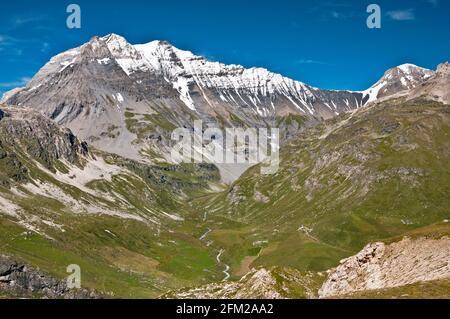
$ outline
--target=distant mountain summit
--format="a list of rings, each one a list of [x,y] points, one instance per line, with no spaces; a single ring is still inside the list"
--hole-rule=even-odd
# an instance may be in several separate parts
[[[411,64],[404,64],[390,69],[389,69],[377,83],[367,90],[363,92],[366,103],[374,101],[381,98],[390,96],[400,92],[413,89],[431,77],[434,73],[433,71]]]

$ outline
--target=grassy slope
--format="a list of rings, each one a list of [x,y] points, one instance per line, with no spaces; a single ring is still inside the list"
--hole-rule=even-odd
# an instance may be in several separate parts
[[[108,161],[130,169],[134,174],[114,178],[112,184],[99,181],[90,183],[89,187],[112,194],[117,193],[131,205],[128,209],[133,213],[159,216],[163,212],[175,212],[186,220],[178,222],[165,219],[161,227],[107,216],[76,215],[60,201],[40,196],[31,196],[25,199],[15,198],[5,186],[0,191],[14,199],[24,210],[41,217],[51,218],[58,224],[65,225],[65,233],[49,227],[42,229],[55,240],[27,232],[8,218],[0,217],[0,253],[11,254],[60,278],[66,276],[65,269],[68,264],[76,263],[82,266],[83,285],[117,297],[155,297],[168,290],[222,280],[224,265],[216,262],[217,251],[224,249],[222,261],[231,266],[232,278],[237,279],[249,268],[257,266],[286,266],[305,271],[322,271],[335,266],[339,260],[357,252],[370,241],[394,238],[450,217],[449,106],[421,101],[396,105],[392,102],[328,122],[303,134],[282,151],[280,171],[276,175],[260,176],[258,167],[252,168],[228,190],[214,194],[206,190],[206,181],[214,181],[214,173],[201,174],[190,166],[175,170],[171,167],[152,169],[124,162],[120,158],[112,157]],[[125,209],[119,200],[113,201],[91,195],[59,183],[24,159],[31,176],[57,185],[80,200],[101,202],[113,209]],[[256,191],[270,199],[266,204],[255,196]],[[198,240],[208,229],[212,231],[202,240]]]
[[[3,143],[1,148],[8,156],[0,160],[0,171],[9,173],[0,175],[0,180],[5,181],[0,187],[0,195],[19,207],[25,220],[0,214],[0,253],[13,256],[58,278],[64,278],[68,275],[65,271],[69,264],[81,265],[83,287],[93,288],[102,293],[119,297],[156,297],[168,289],[219,280],[223,278],[215,259],[216,252],[191,235],[194,224],[188,220],[181,222],[167,217],[163,213],[176,214],[181,217],[185,214],[184,199],[189,194],[207,189],[208,183],[217,181],[219,172],[208,166],[147,166],[100,153],[95,154],[96,157],[104,157],[108,163],[122,167],[122,173],[114,176],[110,182],[99,180],[86,184],[92,191],[88,192],[62,182],[38,166],[44,166],[56,172],[69,173],[68,167],[58,160],[48,163],[41,162],[40,158],[32,159],[23,150],[24,145]],[[23,186],[27,183],[34,183],[39,189],[43,184],[50,185],[80,203],[95,203],[102,206],[104,210],[131,213],[145,219],[150,218],[148,222],[144,222],[96,214],[80,214],[57,194],[39,195],[32,193]],[[21,222],[37,227],[38,233],[27,231]],[[43,220],[62,226],[64,232],[57,228],[46,225]]]
[[[197,199],[194,205],[200,211],[228,219],[219,227],[214,227],[210,236],[219,245],[228,249],[224,257],[236,272],[243,260],[257,245],[263,248],[251,266],[288,266],[303,270],[322,271],[335,266],[339,260],[357,252],[369,242],[399,236],[412,230],[441,221],[449,218],[450,210],[450,119],[449,106],[432,102],[418,101],[403,103],[399,101],[390,101],[371,109],[361,110],[352,116],[341,117],[305,133],[282,152],[280,172],[272,176],[260,176],[258,166],[251,169],[226,192]],[[259,202],[255,196],[256,191],[270,198],[268,203]]]

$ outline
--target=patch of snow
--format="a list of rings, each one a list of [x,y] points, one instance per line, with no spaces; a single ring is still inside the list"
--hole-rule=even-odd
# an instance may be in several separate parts
[[[97,59],[98,64],[103,65],[108,65],[110,61],[110,58],[105,58],[103,59]]]
[[[41,87],[43,85],[41,84],[34,86],[29,89],[30,92],[34,91]]]
[[[399,69],[406,74],[411,74],[414,69],[423,69],[413,64],[407,63],[405,64],[399,65],[398,68]]]
[[[60,64],[62,67],[59,72],[59,73],[63,72],[66,68],[73,65],[76,61],[77,57],[74,57],[72,60],[68,61],[61,62]]]
[[[187,107],[192,110],[196,110],[194,103],[190,95],[189,85],[189,81],[185,78],[184,77],[180,77],[174,82],[173,83],[173,87],[179,92],[180,96],[180,98]]]
[[[376,100],[378,96],[379,91],[388,83],[386,81],[382,81],[376,84],[372,87],[360,93],[364,94],[363,95],[363,97],[369,96],[369,98],[366,102],[366,104],[367,104]]]

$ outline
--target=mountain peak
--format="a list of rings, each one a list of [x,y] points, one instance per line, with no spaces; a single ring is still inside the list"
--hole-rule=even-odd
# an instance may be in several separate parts
[[[110,33],[100,38],[102,40],[107,42],[118,41],[122,42],[126,42],[128,43],[126,39],[122,36],[114,33]]]
[[[444,62],[446,63],[439,64],[439,65],[436,72],[440,74],[450,74],[450,66],[449,62]]]
[[[411,72],[411,70],[418,69],[425,69],[414,64],[408,63],[404,63],[406,64],[402,64],[394,68],[399,69],[406,73],[409,72]]]
[[[363,93],[368,102],[372,102],[380,98],[392,95],[399,92],[413,89],[432,76],[434,72],[428,69],[409,63],[406,63],[392,68],[386,71],[381,79],[374,85]]]
[[[99,39],[102,41],[106,44],[113,55],[118,54],[126,54],[132,51],[132,45],[123,37],[113,33],[110,34]]]
[[[433,71],[410,63],[405,63],[392,68],[386,71],[384,77],[387,77],[389,80],[389,75],[400,76],[406,75],[410,75],[415,76],[413,75],[421,74],[429,77],[430,76],[434,73]]]

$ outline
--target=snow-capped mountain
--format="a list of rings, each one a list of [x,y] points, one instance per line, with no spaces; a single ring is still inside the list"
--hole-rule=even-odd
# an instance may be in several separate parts
[[[293,111],[314,116],[321,114],[329,116],[337,111],[343,111],[332,104],[339,105],[346,109],[361,106],[358,98],[350,98],[352,94],[347,92],[340,102],[332,97],[327,100],[320,97],[317,89],[274,73],[262,68],[253,68],[247,69],[238,65],[227,65],[217,62],[212,62],[190,52],[178,49],[164,41],[154,41],[146,44],[132,46],[122,37],[115,35],[110,35],[99,40],[104,41],[117,62],[128,76],[133,77],[141,72],[159,74],[179,93],[180,100],[191,110],[197,110],[197,104],[206,104],[211,107],[215,107],[216,100],[239,107],[251,108],[254,114],[263,117],[278,114],[277,103],[284,99]],[[319,108],[329,104],[330,112],[325,112]],[[194,97],[196,89],[198,89],[199,97]]]
[[[293,112],[313,116],[330,117],[338,113],[361,106],[362,97],[360,93],[331,91],[323,91],[271,72],[262,68],[246,69],[238,65],[227,65],[216,62],[211,62],[190,52],[177,49],[166,42],[155,41],[142,45],[131,45],[122,37],[113,34],[100,38],[95,38],[78,48],[67,51],[53,58],[33,79],[26,88],[19,93],[9,96],[8,100],[23,103],[30,100],[42,86],[59,84],[63,75],[76,73],[81,66],[92,68],[94,63],[97,75],[103,70],[109,71],[114,68],[119,67],[137,88],[145,93],[150,84],[162,86],[161,83],[150,83],[149,79],[157,77],[165,82],[166,92],[160,97],[172,97],[173,91],[190,111],[202,111],[203,106],[214,107],[218,104],[229,104],[237,108],[248,108],[252,110],[248,113],[261,117],[266,117]],[[153,90],[155,85],[151,85]]]
[[[102,150],[138,160],[165,156],[164,147],[169,147],[170,133],[174,127],[192,127],[195,119],[201,119],[209,126],[251,126],[255,127],[284,126],[286,136],[307,126],[358,108],[383,96],[414,87],[430,76],[433,72],[411,65],[405,65],[389,70],[375,86],[363,92],[322,90],[271,72],[262,68],[247,68],[237,65],[227,65],[217,62],[212,62],[191,52],[181,50],[163,41],[154,41],[146,44],[132,45],[120,36],[112,34],[103,37],[94,37],[87,43],[53,57],[33,78],[26,87],[6,94],[3,100],[6,104],[24,106],[36,109],[58,123],[68,127],[78,136]],[[282,120],[291,114],[302,119],[294,125]]]
[[[431,77],[434,73],[433,71],[411,64],[404,64],[388,70],[380,80],[370,88],[362,92],[364,95],[364,102],[367,103],[375,101],[381,98],[393,95],[400,92],[413,89]]]

